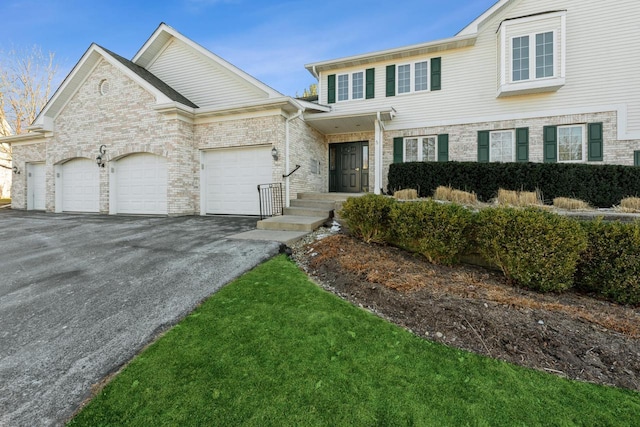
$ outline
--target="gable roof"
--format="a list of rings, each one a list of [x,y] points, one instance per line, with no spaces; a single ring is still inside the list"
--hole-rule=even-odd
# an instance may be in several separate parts
[[[150,69],[172,38],[176,38],[191,48],[208,61],[210,61],[235,76],[265,93],[270,98],[278,98],[284,95],[215,54],[193,41],[163,22],[158,27],[152,35],[136,54],[132,60],[132,62],[144,68]]]
[[[482,14],[469,24],[456,34],[456,36],[462,36],[472,34],[477,34],[479,26],[486,20],[499,10],[514,0],[498,0],[488,9]]]
[[[193,108],[198,108],[198,106],[168,85],[156,76],[147,70],[119,55],[103,47],[99,46],[103,50],[153,86],[169,98],[174,101]]]
[[[154,96],[158,104],[181,104],[188,109],[198,108],[197,106],[147,71],[140,69],[129,61],[93,43],[70,72],[47,103],[28,130],[41,131],[48,131],[53,130],[53,120],[62,110],[71,98],[101,60],[106,61],[129,77]]]

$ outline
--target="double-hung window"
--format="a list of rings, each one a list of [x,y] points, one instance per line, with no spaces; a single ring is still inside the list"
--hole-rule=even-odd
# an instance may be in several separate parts
[[[489,150],[491,162],[513,162],[515,159],[515,131],[511,130],[504,131],[496,131],[490,132],[490,150]]]
[[[512,78],[513,82],[552,77],[554,76],[554,34],[552,30],[551,32],[540,33],[533,35],[528,35],[512,38]]]
[[[364,72],[360,71],[348,74],[342,74],[337,76],[337,101],[345,101],[359,99],[364,99]]]
[[[410,137],[404,139],[404,162],[416,162],[420,161],[429,162],[433,162],[437,161],[437,136],[426,136],[422,137]]]
[[[584,160],[584,155],[585,149],[584,138],[585,128],[581,125],[575,125],[571,126],[566,126],[558,127],[558,162],[579,162]]]
[[[397,68],[397,94],[403,94],[428,90],[429,86],[428,61],[415,62],[417,63],[399,65]]]

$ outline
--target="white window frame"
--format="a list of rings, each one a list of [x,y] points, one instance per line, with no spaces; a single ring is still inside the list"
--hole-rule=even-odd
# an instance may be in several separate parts
[[[352,72],[337,74],[336,77],[336,102],[344,102],[358,100],[362,100],[366,98],[366,72],[363,70],[357,70]],[[358,74],[362,74],[362,96],[357,98],[353,98],[354,82],[354,76]],[[348,76],[347,99],[340,99],[340,77],[344,76]]]
[[[550,31],[546,31],[531,33],[517,35],[510,38],[509,47],[510,54],[509,75],[509,82],[513,84],[557,78],[558,74],[557,60],[557,50],[555,47],[557,39],[557,33],[554,29]],[[537,57],[536,44],[536,35],[545,34],[547,33],[553,33],[553,44],[554,48],[553,55],[553,75],[539,78],[537,76],[537,66],[536,61]],[[529,79],[513,80],[513,48],[514,40],[523,37],[529,37]]]
[[[566,11],[557,11],[538,15],[506,20],[501,23],[498,32],[499,53],[498,58],[499,78],[496,98],[534,93],[551,92],[556,91],[565,85],[566,79],[567,36]],[[536,53],[535,38],[536,34],[542,34],[552,32],[554,40],[554,72],[553,76],[536,78]],[[513,80],[513,39],[529,35],[529,80]],[[535,31],[519,31],[517,28],[548,19],[559,19],[559,23],[538,26]]]
[[[494,160],[493,157],[492,142],[492,138],[494,134],[503,133],[510,133],[512,140],[512,151],[511,149],[512,154],[511,158],[508,162],[515,162],[516,156],[516,138],[515,129],[507,129],[503,130],[489,131],[489,162],[495,163],[498,162],[506,163],[502,160]]]
[[[426,59],[424,60],[420,60],[408,63],[397,64],[396,69],[395,82],[396,80],[396,95],[400,96],[409,94],[426,92],[430,92],[431,78],[430,72],[431,70],[431,66],[430,59]],[[416,90],[416,64],[427,63],[426,82],[426,89]],[[410,86],[410,90],[407,92],[399,92],[400,86],[399,84],[400,80],[399,76],[400,72],[400,67],[409,65],[410,69],[410,74],[409,78]]]
[[[438,162],[438,135],[421,135],[419,136],[411,136],[403,138],[403,162],[413,161],[422,162]],[[423,139],[434,138],[434,160],[425,160],[423,150]],[[407,140],[417,140],[418,147],[417,148],[417,154],[418,160],[407,160]]]
[[[556,147],[557,163],[587,163],[587,156],[586,125],[582,124],[572,124],[570,125],[557,126],[556,133]],[[567,128],[575,128],[577,127],[581,128],[581,139],[582,137],[581,146],[581,152],[582,158],[579,160],[560,160],[560,129]]]

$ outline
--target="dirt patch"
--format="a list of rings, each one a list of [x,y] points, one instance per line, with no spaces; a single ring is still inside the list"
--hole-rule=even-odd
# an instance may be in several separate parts
[[[472,266],[443,267],[429,264],[423,258],[392,247],[364,243],[345,234],[335,234],[317,241],[293,247],[293,257],[306,272],[326,289],[399,325],[424,338],[520,365],[556,374],[567,378],[627,388],[640,391],[640,310],[610,303],[574,293],[545,295],[511,287],[500,273]]]

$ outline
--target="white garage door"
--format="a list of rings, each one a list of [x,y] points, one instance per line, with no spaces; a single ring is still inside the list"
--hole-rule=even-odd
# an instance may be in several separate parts
[[[93,160],[87,159],[75,159],[62,164],[62,210],[68,212],[99,212],[99,168]]]
[[[204,201],[205,213],[213,214],[259,215],[259,202],[257,185],[272,182],[272,158],[270,153],[271,147],[253,147],[251,148],[216,150],[203,153],[204,166],[203,175]]]
[[[46,191],[45,172],[45,163],[34,163],[27,165],[27,210],[45,210],[45,195]]]
[[[168,214],[167,203],[167,187],[168,183],[167,162],[166,158],[147,153],[131,155],[117,161],[115,165],[115,195],[116,213],[139,214],[160,214],[164,215]]]

